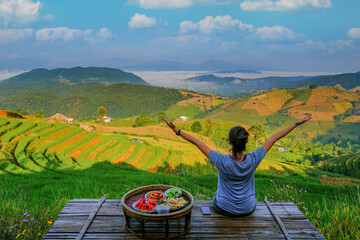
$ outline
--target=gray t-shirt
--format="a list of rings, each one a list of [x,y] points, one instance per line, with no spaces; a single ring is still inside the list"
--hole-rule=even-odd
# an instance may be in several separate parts
[[[211,150],[209,154],[209,160],[218,170],[218,189],[214,195],[214,200],[217,206],[226,211],[237,215],[246,214],[252,211],[256,207],[255,191],[254,172],[266,154],[266,150],[262,147],[261,147],[255,151],[246,154],[246,158],[241,162],[234,161],[231,156],[219,153]]]

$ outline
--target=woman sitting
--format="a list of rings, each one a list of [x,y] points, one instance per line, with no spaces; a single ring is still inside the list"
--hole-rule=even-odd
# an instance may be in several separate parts
[[[214,195],[214,209],[221,214],[229,216],[242,216],[251,214],[256,208],[255,190],[254,173],[259,164],[276,141],[285,136],[298,126],[311,119],[311,115],[304,118],[296,122],[290,126],[280,131],[269,138],[261,147],[254,151],[246,154],[244,153],[249,135],[245,128],[238,126],[231,129],[229,133],[229,140],[232,150],[230,154],[222,154],[212,150],[205,144],[196,138],[178,129],[173,123],[168,121],[164,118],[162,118],[166,123],[175,133],[196,146],[210,161],[218,169],[218,188]]]

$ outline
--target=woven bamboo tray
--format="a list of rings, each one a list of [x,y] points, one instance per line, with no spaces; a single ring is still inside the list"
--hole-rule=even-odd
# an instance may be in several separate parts
[[[185,190],[175,186],[165,185],[159,184],[161,185],[150,185],[137,188],[132,190],[125,194],[121,200],[122,205],[124,213],[128,216],[139,220],[150,221],[160,221],[176,219],[184,217],[190,213],[191,213],[194,203],[194,198],[190,193]],[[162,190],[164,192],[171,188],[179,188],[182,192],[181,198],[182,197],[189,202],[184,208],[168,213],[164,214],[150,213],[136,211],[136,210],[132,208],[132,203],[136,202],[140,197],[144,198],[145,194],[150,191],[158,190]]]

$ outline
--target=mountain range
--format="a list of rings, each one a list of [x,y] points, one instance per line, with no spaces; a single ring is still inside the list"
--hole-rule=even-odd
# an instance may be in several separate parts
[[[152,86],[136,75],[118,69],[89,67],[88,68],[76,67],[74,68],[62,68],[50,70],[44,69],[35,69],[0,82],[0,109],[19,109],[32,113],[36,110],[43,110],[47,117],[59,111],[65,114],[71,114],[77,117],[91,117],[97,114],[97,108],[104,105],[112,117],[119,117],[123,118],[135,116],[144,113],[148,114],[166,110],[174,104],[191,98],[199,93],[191,92],[184,94],[182,90]],[[310,77],[299,76],[295,77],[269,77],[254,79],[243,79],[232,77],[219,77],[213,74],[204,75],[187,79],[185,81],[208,82],[212,87],[211,92],[236,98],[268,91],[275,88],[306,88],[310,85],[323,86],[336,86],[341,89],[353,90],[360,86],[360,72],[328,76]],[[207,111],[213,111],[212,107],[207,106],[213,100],[193,99],[193,104],[206,106]],[[186,104],[193,116],[200,115],[204,113]],[[177,107],[172,110],[176,115],[182,107]],[[346,103],[348,109],[350,103]],[[215,100],[219,103],[219,99]],[[341,107],[337,106],[337,110]]]
[[[292,88],[298,88],[307,87],[311,85],[318,86],[333,86],[337,85],[341,88],[348,90],[350,90],[360,86],[360,71],[355,73],[348,73],[333,75],[311,77],[307,76],[283,77],[275,77],[277,76],[252,79],[246,79],[234,77],[220,77],[213,74],[208,74],[185,79],[185,81],[191,81],[201,83],[208,83],[209,87],[208,91],[226,96],[238,97],[251,95],[259,90],[263,90],[275,88],[281,89]]]

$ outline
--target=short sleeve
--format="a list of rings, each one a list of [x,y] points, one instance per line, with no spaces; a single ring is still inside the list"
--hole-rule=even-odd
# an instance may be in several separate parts
[[[219,168],[220,164],[220,162],[222,154],[215,151],[211,150],[209,154],[209,159],[212,164],[217,168]]]
[[[254,166],[253,170],[255,171],[255,170],[264,158],[266,154],[266,152],[265,148],[261,146],[260,148],[250,153],[252,158],[254,162],[254,163],[253,167]]]

